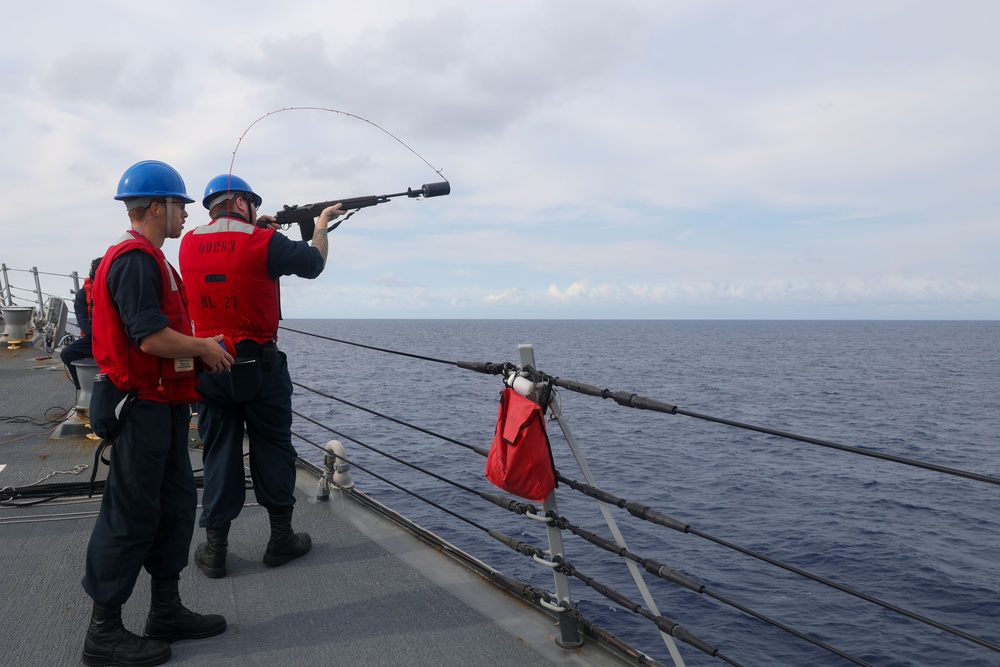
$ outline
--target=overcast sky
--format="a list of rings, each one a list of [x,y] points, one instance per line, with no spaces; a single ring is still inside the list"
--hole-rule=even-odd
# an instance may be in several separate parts
[[[82,273],[128,225],[123,204],[113,200],[121,173],[139,159],[162,159],[180,170],[191,196],[200,202],[207,180],[231,169],[264,197],[263,211],[339,197],[394,193],[446,178],[453,194],[423,201],[403,199],[360,211],[332,234],[329,268],[314,282],[288,277],[281,282],[285,317],[470,318],[999,319],[1000,315],[1000,3],[992,1],[585,1],[581,0],[284,2],[55,2],[5,6],[0,62],[0,189],[4,232],[0,260],[12,268]],[[203,207],[190,204],[187,230],[208,220]],[[43,288],[69,294],[67,285],[43,276]],[[11,273],[11,283],[31,287],[30,274]],[[174,262],[178,243],[169,240],[163,251]]]

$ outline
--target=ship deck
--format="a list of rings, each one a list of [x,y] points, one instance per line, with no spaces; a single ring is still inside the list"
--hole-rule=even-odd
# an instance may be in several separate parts
[[[434,549],[373,510],[335,492],[328,503],[315,500],[316,475],[304,468],[299,471],[294,527],[311,534],[314,546],[309,555],[279,568],[266,568],[261,560],[268,533],[266,510],[253,503],[253,494],[230,532],[229,575],[212,581],[191,565],[183,571],[180,584],[182,601],[194,611],[224,614],[229,626],[223,635],[203,640],[174,642],[171,663],[221,666],[362,664],[371,665],[624,665],[632,661],[588,640],[582,648],[568,650],[558,647],[555,618],[505,593],[440,550]],[[25,507],[0,507],[0,583],[4,621],[0,626],[0,642],[4,647],[3,665],[78,665],[92,603],[82,588],[85,552],[100,500],[83,496]],[[88,438],[80,423],[41,427],[49,407],[69,408],[76,396],[58,358],[29,345],[17,350],[0,345],[0,487],[88,481],[98,441]],[[141,632],[149,602],[148,576],[144,572],[122,614],[129,630]],[[204,530],[196,528],[191,551],[204,537]],[[199,450],[191,450],[194,468],[201,468]],[[104,479],[108,467],[101,465],[97,479]]]

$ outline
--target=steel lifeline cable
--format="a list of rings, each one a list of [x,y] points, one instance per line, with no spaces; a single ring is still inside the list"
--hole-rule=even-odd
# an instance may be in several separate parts
[[[610,398],[623,407],[646,410],[674,415],[680,415],[828,448],[990,484],[1000,485],[1000,478],[852,446],[742,422],[695,412],[661,401],[644,397],[634,392],[610,390],[567,378],[553,377],[537,371],[540,379],[551,380],[554,385],[574,392],[605,399]],[[373,350],[457,367],[489,375],[505,374],[516,368],[511,362],[500,363],[473,361],[452,361],[343,340],[287,327],[279,326],[284,330],[321,339]]]

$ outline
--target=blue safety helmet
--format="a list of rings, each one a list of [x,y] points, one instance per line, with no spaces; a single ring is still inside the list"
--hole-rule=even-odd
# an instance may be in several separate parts
[[[127,169],[121,177],[118,187],[118,192],[114,199],[119,200],[128,200],[142,198],[153,198],[170,197],[181,200],[185,203],[194,203],[193,199],[186,194],[186,188],[183,180],[179,173],[172,167],[160,161],[152,160],[146,160],[137,163]]]
[[[262,203],[262,198],[256,194],[245,180],[237,176],[226,173],[218,175],[210,180],[206,187],[203,202],[204,207],[210,210],[216,200],[221,201],[220,195],[231,193],[230,197],[240,194],[246,194],[258,209]]]

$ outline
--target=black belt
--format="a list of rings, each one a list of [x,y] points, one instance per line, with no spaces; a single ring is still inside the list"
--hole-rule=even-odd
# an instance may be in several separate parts
[[[277,345],[272,341],[262,344],[252,340],[244,340],[235,343],[234,347],[238,358],[246,358],[259,359],[266,365],[272,363],[277,352]]]

